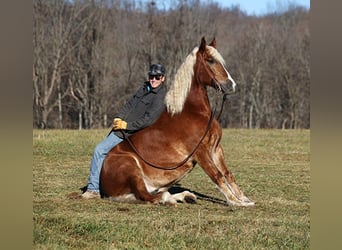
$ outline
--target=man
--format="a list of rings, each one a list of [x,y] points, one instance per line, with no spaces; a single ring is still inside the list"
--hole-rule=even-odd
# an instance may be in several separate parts
[[[163,83],[165,80],[165,68],[160,64],[152,64],[148,73],[149,81],[145,82],[120,110],[113,121],[113,128],[107,137],[95,147],[90,166],[90,173],[86,192],[82,193],[82,198],[86,199],[99,198],[100,196],[99,183],[99,178],[103,162],[107,154],[111,149],[122,141],[123,141],[124,137],[134,133],[150,125],[158,118],[165,108],[164,100],[166,93],[166,87]]]

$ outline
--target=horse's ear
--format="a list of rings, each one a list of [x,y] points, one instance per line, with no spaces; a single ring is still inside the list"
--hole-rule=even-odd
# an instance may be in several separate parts
[[[206,49],[206,41],[204,35],[201,40],[201,43],[199,49],[200,52],[204,52]]]
[[[216,48],[216,41],[215,36],[209,45],[215,48]]]

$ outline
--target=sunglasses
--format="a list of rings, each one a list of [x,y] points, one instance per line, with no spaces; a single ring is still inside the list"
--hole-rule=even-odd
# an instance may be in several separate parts
[[[155,78],[157,80],[159,80],[164,76],[160,75],[149,75],[149,79],[151,80]]]

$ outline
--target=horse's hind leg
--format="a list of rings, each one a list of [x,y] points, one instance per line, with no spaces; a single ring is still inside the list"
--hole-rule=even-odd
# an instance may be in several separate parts
[[[155,187],[150,182],[149,184],[140,165],[138,160],[130,156],[109,155],[105,160],[100,176],[101,180],[101,190],[103,195],[110,198],[110,200],[124,202],[130,202],[139,201],[147,203],[160,204],[176,205],[178,201],[187,201],[196,200],[195,196],[188,192],[183,194],[171,195],[168,191],[168,187]]]
[[[177,206],[177,202],[183,202],[192,203],[196,203],[196,196],[188,191],[180,192],[182,193],[171,194],[167,191],[165,192],[163,192],[162,195],[161,200],[159,200],[159,203],[162,204],[166,204],[170,205]]]
[[[135,175],[132,187],[134,193],[137,199],[153,203],[156,203],[168,205],[177,206],[177,202],[196,203],[197,197],[192,193],[188,191],[184,191],[180,193],[172,194],[168,193],[168,188],[164,187],[158,189],[155,194],[152,194],[147,190],[146,185],[144,179],[142,175]]]
[[[155,193],[153,194],[148,191],[143,177],[140,171],[135,170],[136,173],[131,173],[130,181],[130,186],[133,194],[135,195],[136,199],[152,203],[158,203],[160,199],[161,201],[162,195],[164,193]]]
[[[149,192],[147,188],[147,184],[145,182],[143,174],[139,169],[135,167],[130,173],[130,177],[129,181],[130,185],[130,188],[136,199],[146,202],[157,204],[176,205],[178,200],[174,198],[167,190],[167,188],[161,188],[155,192],[151,193]]]
[[[173,194],[172,196],[175,200],[180,202],[184,202],[184,201],[188,203],[196,203],[197,197],[192,193],[188,191],[182,191],[184,192]]]
[[[159,203],[160,204],[171,205],[176,206],[178,200],[182,199],[180,198],[182,197],[174,197],[174,195],[172,195],[167,191],[160,191],[154,194],[149,193],[144,182],[142,178],[137,178],[133,183],[133,192],[136,198],[143,201],[148,202],[155,204]]]

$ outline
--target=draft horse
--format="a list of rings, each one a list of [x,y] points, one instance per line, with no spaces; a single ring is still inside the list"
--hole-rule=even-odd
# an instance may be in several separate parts
[[[134,134],[112,149],[108,154],[104,162],[100,177],[100,188],[102,196],[118,201],[127,202],[136,201],[176,205],[177,201],[196,199],[195,195],[187,191],[172,195],[168,192],[168,188],[182,179],[194,168],[197,162],[224,195],[228,204],[235,206],[253,206],[254,202],[247,198],[236,183],[232,173],[228,169],[225,163],[223,150],[220,142],[222,135],[222,130],[216,118],[212,116],[212,112],[207,92],[207,86],[215,88],[223,93],[230,91],[235,91],[236,84],[225,67],[225,63],[222,57],[216,49],[216,42],[215,37],[208,46],[204,37],[203,37],[199,46],[190,53],[177,71],[165,97],[166,109],[152,125]]]

